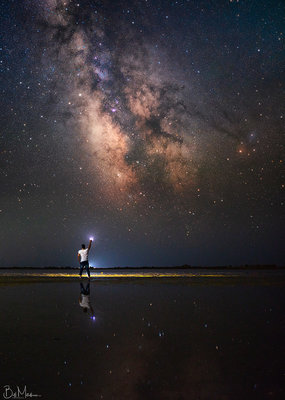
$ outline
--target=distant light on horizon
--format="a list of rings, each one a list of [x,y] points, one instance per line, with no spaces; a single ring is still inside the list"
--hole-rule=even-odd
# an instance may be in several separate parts
[[[91,268],[98,268],[98,267],[95,262],[94,262],[91,260],[89,260],[90,269]]]

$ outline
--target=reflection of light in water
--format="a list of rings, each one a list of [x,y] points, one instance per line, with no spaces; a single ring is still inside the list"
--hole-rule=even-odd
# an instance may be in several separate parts
[[[96,320],[96,317],[95,316],[91,316],[91,320],[94,321]]]

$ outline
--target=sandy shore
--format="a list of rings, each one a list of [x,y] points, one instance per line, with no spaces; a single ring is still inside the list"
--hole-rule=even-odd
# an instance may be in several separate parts
[[[196,272],[178,271],[133,271],[103,270],[105,271],[91,271],[91,281],[114,280],[125,281],[150,279],[163,281],[168,280],[175,280],[179,281],[184,280],[189,283],[214,283],[219,284],[223,283],[240,284],[274,284],[285,285],[285,274],[283,271],[280,273],[267,271],[267,273],[260,271],[228,271],[224,272],[218,271],[200,271]],[[0,284],[17,283],[47,282],[60,281],[87,281],[87,276],[85,271],[83,276],[80,280],[79,271],[75,270],[70,271],[43,271],[39,270],[21,271],[12,271],[6,270],[0,272]]]

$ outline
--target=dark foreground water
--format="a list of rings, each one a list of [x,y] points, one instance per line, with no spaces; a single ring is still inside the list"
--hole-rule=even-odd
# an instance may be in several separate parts
[[[85,278],[83,288],[78,281],[62,282],[41,282],[2,284],[0,288],[0,326],[1,332],[0,355],[0,398],[9,398],[17,389],[39,395],[44,399],[156,399],[202,399],[216,400],[231,399],[285,399],[285,375],[285,293],[283,284],[219,282],[193,282],[189,279],[142,279],[135,280],[100,280],[91,282],[89,296]]]

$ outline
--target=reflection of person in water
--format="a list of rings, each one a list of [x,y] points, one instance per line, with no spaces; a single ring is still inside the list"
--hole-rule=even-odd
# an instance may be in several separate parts
[[[87,283],[86,288],[84,286],[82,282],[80,284],[80,290],[79,305],[83,308],[83,312],[87,313],[89,311],[92,319],[95,319],[94,312],[90,300],[90,282]]]

